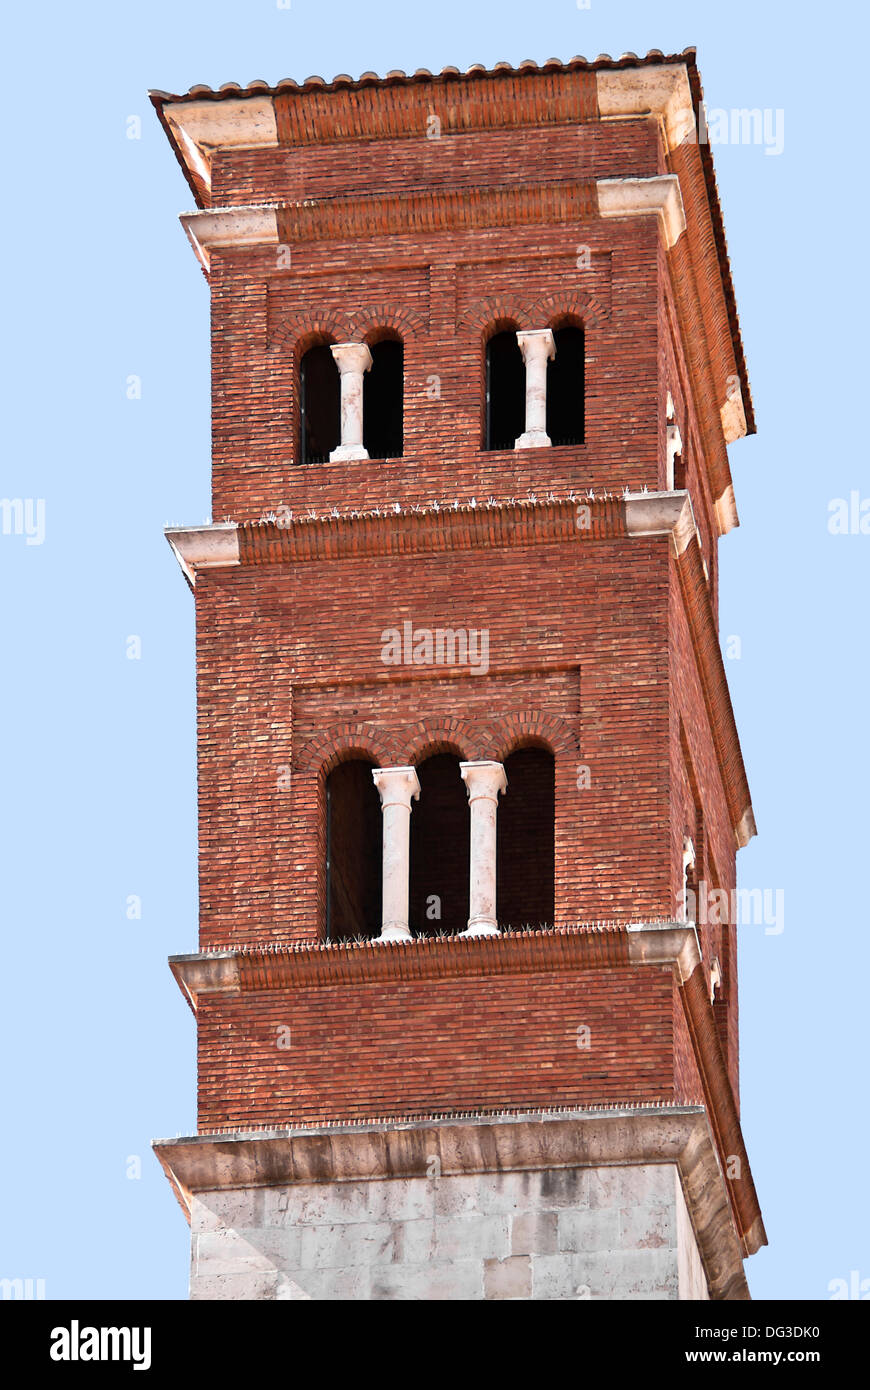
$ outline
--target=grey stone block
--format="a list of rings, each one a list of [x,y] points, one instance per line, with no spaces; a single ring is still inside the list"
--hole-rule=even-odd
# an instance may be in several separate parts
[[[393,1226],[388,1222],[312,1226],[302,1228],[300,1266],[304,1269],[344,1268],[394,1262],[396,1255],[396,1236]]]
[[[558,1237],[560,1250],[570,1252],[585,1252],[612,1251],[619,1246],[619,1214],[617,1209],[610,1207],[560,1212],[558,1216]]]
[[[558,1238],[558,1214],[554,1212],[530,1212],[512,1216],[511,1221],[510,1249],[513,1255],[545,1255],[554,1253],[559,1249]]]
[[[489,1300],[529,1299],[531,1296],[532,1282],[531,1259],[526,1255],[509,1257],[503,1260],[485,1260],[484,1265],[484,1298]]]
[[[428,1301],[477,1301],[483,1299],[483,1260],[456,1260],[443,1264],[405,1264],[371,1270],[371,1299]]]
[[[467,1216],[435,1221],[435,1241],[433,1258],[437,1261],[470,1259],[505,1258],[509,1253],[509,1219],[505,1216]]]

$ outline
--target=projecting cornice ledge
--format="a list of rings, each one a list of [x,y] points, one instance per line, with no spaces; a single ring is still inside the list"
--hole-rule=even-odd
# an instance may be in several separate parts
[[[560,970],[601,969],[601,965],[671,967],[680,986],[690,978],[701,959],[696,929],[692,923],[667,922],[564,927],[480,937],[415,938],[409,941],[313,942],[211,951],[170,957],[170,969],[194,1011],[202,995],[278,989],[356,987],[362,983],[449,979],[466,976],[549,973]]]
[[[698,532],[688,492],[676,491],[515,501],[493,501],[484,506],[458,504],[295,517],[281,506],[281,519],[166,529],[167,538],[191,584],[198,570],[237,565],[291,563],[359,555],[403,555],[569,541],[578,543],[627,537],[670,537],[672,554],[679,559]]]
[[[550,1170],[632,1164],[671,1163],[677,1167],[713,1300],[746,1300],[750,1297],[742,1265],[743,1251],[765,1241],[759,1215],[751,1242],[736,1231],[727,1187],[703,1106],[650,1107],[539,1112],[415,1121],[400,1120],[294,1130],[248,1131],[154,1141],[153,1148],[189,1219],[193,1197],[199,1193],[255,1187],[422,1178],[435,1155],[440,1176]]]
[[[650,177],[597,179],[598,206],[600,215],[605,218],[657,214],[667,249],[671,250],[687,227],[678,176],[670,174]]]
[[[195,585],[197,570],[235,566],[240,564],[239,530],[236,523],[220,523],[196,528],[167,527],[165,531],[166,537],[190,585]]]
[[[690,496],[686,491],[635,493],[625,497],[625,521],[627,533],[632,536],[670,536],[672,552],[675,557],[681,556],[698,533]]]
[[[277,245],[279,241],[277,205],[260,204],[185,213],[180,215],[180,220],[198,259],[207,273],[210,268],[212,250],[255,245]]]

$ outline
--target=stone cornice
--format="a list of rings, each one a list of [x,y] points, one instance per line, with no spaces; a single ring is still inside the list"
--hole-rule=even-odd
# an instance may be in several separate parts
[[[677,176],[670,174],[652,177],[599,179],[596,183],[599,215],[604,218],[656,214],[658,218],[666,248],[670,250],[677,242],[686,228],[686,219]]]
[[[232,993],[277,989],[322,988],[376,981],[430,980],[496,974],[528,974],[613,967],[650,966],[671,967],[680,986],[690,977],[701,958],[696,931],[692,924],[670,922],[658,924],[579,926],[478,937],[419,938],[408,942],[309,943],[271,949],[254,947],[172,956],[169,967],[195,1013],[201,994]]]
[[[742,1132],[738,1111],[710,999],[705,971],[699,965],[686,980],[681,990],[681,998],[698,1066],[716,1146],[727,1166],[729,1194],[738,1228],[742,1233],[746,1255],[753,1253],[767,1241]]]
[[[220,523],[194,528],[168,527],[165,531],[166,538],[191,586],[195,585],[197,573],[201,570],[233,566],[240,564],[239,533],[236,523]]]
[[[747,1236],[738,1239],[724,1177],[703,1106],[677,1106],[559,1111],[439,1120],[381,1122],[296,1130],[240,1132],[218,1136],[200,1136],[154,1141],[153,1148],[188,1217],[194,1194],[240,1188],[421,1178],[432,1155],[437,1156],[441,1176],[672,1162],[677,1168],[713,1299],[744,1300],[750,1298],[742,1265]],[[755,1238],[764,1243],[763,1228],[755,1228]]]
[[[180,215],[180,220],[197,257],[207,273],[210,269],[212,250],[246,246],[278,245],[278,205],[260,204],[185,213]]]

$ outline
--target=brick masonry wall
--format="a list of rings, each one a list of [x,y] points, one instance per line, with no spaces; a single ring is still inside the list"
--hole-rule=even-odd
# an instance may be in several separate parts
[[[437,139],[427,138],[422,127],[418,139],[362,140],[319,146],[218,152],[212,164],[212,200],[215,206],[231,206],[260,201],[264,196],[277,201],[400,192],[416,188],[491,185],[507,186],[538,181],[579,180],[610,176],[615,168],[624,176],[644,176],[664,171],[660,139],[654,123],[641,120],[613,123],[594,122],[571,126],[448,133]]]
[[[292,248],[293,270],[278,271],[276,248],[247,248],[215,254],[212,261],[213,461],[213,516],[255,520],[278,507],[346,508],[454,498],[524,496],[531,490],[656,486],[658,417],[656,357],[657,228],[645,218],[610,224],[597,219],[575,224],[367,238],[341,243],[314,243]],[[381,325],[393,326],[405,340],[405,440],[402,460],[298,466],[298,358],[320,329],[337,341],[364,336]],[[544,450],[483,452],[484,339],[496,321],[510,317],[522,327],[541,327],[572,311],[586,322],[586,443]],[[590,268],[578,269],[578,247],[590,247]]]
[[[224,1126],[266,1128],[350,1119],[571,1105],[682,1100],[675,1059],[673,978],[671,968],[639,967],[542,974],[516,974],[383,983],[363,981],[328,987],[304,987],[202,997],[198,1011],[199,1121],[202,1130]]]
[[[504,757],[521,742],[524,711],[545,719],[556,766],[556,922],[670,918],[674,900],[669,823],[668,557],[666,541],[628,540],[457,552],[423,557],[372,558],[238,569],[201,575],[197,585],[201,939],[204,946],[318,940],[324,932],[323,779],[335,760],[358,752],[384,765],[419,762],[428,752],[448,749],[465,758]],[[466,668],[386,666],[382,660],[382,633],[407,621],[416,627],[468,628],[489,633],[488,671],[474,675]],[[579,768],[588,768],[589,787],[578,786]]]
[[[380,763],[417,762],[431,752],[504,759],[542,718],[556,768],[555,921],[640,920],[673,915],[684,832],[702,814],[709,857],[724,888],[734,884],[733,832],[678,583],[665,541],[626,541],[266,566],[200,574],[196,589],[199,738],[201,941],[207,946],[318,941],[325,923],[324,778],[337,761],[354,753]],[[471,499],[663,486],[666,390],[674,395],[715,610],[718,584],[712,502],[728,458],[715,430],[729,360],[727,342],[714,342],[707,360],[702,310],[713,291],[694,277],[685,244],[666,257],[654,219],[602,220],[591,214],[563,223],[426,232],[410,229],[212,253],[213,516],[250,521],[283,506],[319,511]],[[520,977],[374,988],[299,991],[203,1000],[199,1016],[201,1125],[246,1124],[445,1109],[700,1097],[697,1067],[670,973],[646,969],[524,983]],[[548,128],[219,154],[213,168],[215,204],[368,196],[372,194],[663,173],[668,168],[654,122],[634,120]],[[401,460],[298,466],[298,366],[301,352],[319,338],[360,339],[385,326],[399,332],[405,344],[405,451]],[[485,337],[498,322],[541,328],[565,313],[583,321],[586,332],[586,441],[569,449],[482,451]],[[386,667],[380,659],[381,633],[407,619],[417,626],[486,629],[491,641],[488,673]],[[737,1087],[735,942],[705,936],[706,961],[717,944],[728,967],[728,991],[717,1020]],[[576,1050],[577,1011],[591,1015],[602,1052]],[[678,158],[690,210],[698,185],[687,154]],[[289,1052],[274,1047],[275,1029],[286,1022],[295,1040]],[[578,789],[579,768],[589,768],[590,786]],[[709,246],[697,254],[713,276]]]

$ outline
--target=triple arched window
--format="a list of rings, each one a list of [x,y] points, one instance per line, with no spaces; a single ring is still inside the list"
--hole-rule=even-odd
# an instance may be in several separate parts
[[[555,849],[555,760],[549,748],[526,745],[513,751],[501,764],[463,764],[455,752],[435,752],[413,769],[393,769],[396,774],[414,774],[419,792],[408,805],[407,924],[413,937],[463,933],[469,925],[469,906],[474,900],[469,787],[462,775],[463,767],[487,767],[504,772],[503,794],[498,798],[495,880],[498,924],[501,930],[551,926],[554,920]],[[383,876],[386,818],[373,774],[377,771],[372,760],[358,755],[338,764],[326,778],[326,939],[333,941],[378,936],[383,926]],[[395,873],[395,855],[392,848],[386,859]]]

